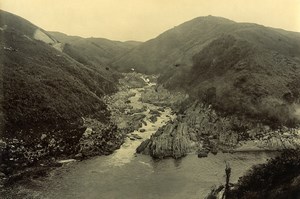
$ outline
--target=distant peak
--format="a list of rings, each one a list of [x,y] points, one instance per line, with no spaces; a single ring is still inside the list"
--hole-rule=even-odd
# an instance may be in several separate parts
[[[235,22],[231,20],[223,17],[216,16],[210,15],[206,15],[208,16],[202,16],[192,19],[195,20],[204,20],[208,21],[221,22]]]

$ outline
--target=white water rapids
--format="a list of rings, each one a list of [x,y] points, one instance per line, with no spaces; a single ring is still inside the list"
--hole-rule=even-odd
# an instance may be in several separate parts
[[[135,151],[142,141],[150,137],[160,127],[171,118],[171,111],[167,107],[155,123],[146,120],[147,124],[142,126],[146,131],[142,133],[138,131],[133,132],[144,139],[131,140],[127,137],[125,142],[119,150],[115,151],[112,155],[97,157],[85,161],[69,163],[53,171],[50,176],[43,179],[38,179],[33,183],[19,190],[19,195],[30,195],[30,198],[67,199],[163,199],[204,198],[210,190],[212,186],[224,183],[224,175],[225,161],[229,162],[232,168],[232,173],[231,182],[236,182],[240,176],[244,174],[252,165],[261,163],[266,161],[270,154],[264,152],[227,154],[219,153],[216,155],[209,154],[208,158],[203,158],[199,159],[196,154],[191,154],[184,158],[179,160],[167,159],[157,161],[148,156],[144,155],[135,154]],[[158,107],[139,101],[140,95],[140,89],[133,89],[136,95],[130,98],[131,104],[135,108],[140,108],[145,105],[149,108],[144,113],[149,115],[149,109],[157,109]]]

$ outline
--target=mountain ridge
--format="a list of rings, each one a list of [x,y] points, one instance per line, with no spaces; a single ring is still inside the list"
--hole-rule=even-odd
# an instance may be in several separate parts
[[[173,71],[166,73],[160,77],[159,82],[169,89],[182,90],[189,93],[192,97],[196,99],[212,105],[218,110],[230,114],[247,116],[248,120],[249,118],[262,121],[272,126],[283,125],[294,125],[299,123],[299,119],[295,114],[300,97],[299,83],[300,75],[300,64],[299,57],[295,55],[300,51],[300,43],[298,44],[299,48],[286,48],[280,49],[282,52],[260,47],[260,44],[256,44],[232,35],[225,35],[213,41],[193,57],[193,64],[190,68],[173,69]],[[288,53],[283,50],[290,49]]]
[[[186,22],[166,31],[155,38],[147,41],[143,43],[119,59],[112,62],[112,66],[120,70],[127,71],[132,68],[135,67],[138,72],[155,73],[159,71],[164,71],[170,69],[174,65],[192,65],[192,57],[212,41],[223,34],[234,34],[241,35],[243,34],[242,30],[247,31],[245,30],[257,29],[254,31],[259,31],[263,32],[267,30],[271,31],[275,34],[280,34],[284,37],[288,37],[290,34],[299,37],[299,34],[278,29],[269,28],[261,25],[248,23],[239,23],[219,17],[207,16],[209,17],[198,17]]]
[[[31,126],[46,125],[55,126],[60,122],[72,122],[76,121],[82,117],[93,116],[104,122],[107,122],[109,114],[104,103],[101,98],[106,94],[116,91],[115,75],[101,66],[96,67],[84,65],[76,61],[53,46],[59,42],[53,38],[45,31],[22,18],[1,10],[0,30],[1,36],[1,60],[0,64],[2,73],[1,80],[3,87],[3,91],[1,99],[1,112],[4,118],[1,122],[1,126],[5,129],[7,135]],[[54,42],[48,43],[42,39],[34,37],[37,30],[49,37]]]
[[[66,34],[58,32],[48,31],[49,34],[57,40],[61,42],[63,45],[62,51],[81,63],[89,65],[95,65],[93,66],[104,65],[108,65],[114,59],[124,54],[140,44],[140,42],[134,41],[120,42],[122,41],[115,41],[103,38],[97,38],[93,37],[85,38],[77,36],[70,36]]]

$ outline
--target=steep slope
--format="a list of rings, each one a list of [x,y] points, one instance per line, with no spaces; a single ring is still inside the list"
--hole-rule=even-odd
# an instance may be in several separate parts
[[[107,132],[117,133],[115,127],[110,124],[110,113],[102,99],[107,94],[113,93],[117,89],[115,84],[116,80],[112,74],[103,67],[86,66],[76,61],[54,47],[59,43],[44,30],[19,17],[1,10],[0,15],[0,36],[1,40],[0,47],[1,60],[0,65],[1,104],[0,111],[1,118],[0,153],[0,159],[7,165],[22,165],[24,160],[26,165],[28,161],[37,160],[49,154],[57,157],[61,154],[66,155],[76,153],[79,140],[86,129],[83,125],[87,119],[92,120],[94,124],[103,123],[105,135],[109,135],[112,140],[114,136]],[[7,173],[15,170],[0,167],[0,171]],[[98,133],[101,132],[100,124]]]
[[[191,57],[205,46],[209,41],[225,32],[230,31],[231,27],[235,22],[222,18],[218,18],[208,16],[210,17],[199,17],[175,27],[163,33],[157,37],[146,42],[140,45],[119,59],[112,63],[113,66],[122,71],[127,71],[131,68],[135,68],[137,71],[149,73],[159,73],[167,70],[175,65],[191,64]]]
[[[76,36],[69,36],[65,34],[57,32],[47,32],[53,37],[59,41],[63,43],[63,49],[62,47],[63,52],[67,54],[76,60],[84,64],[93,65],[97,66],[100,65],[106,65],[108,64],[118,57],[128,52],[132,49],[140,44],[140,42],[131,41],[125,42],[114,41],[102,38],[84,38]]]
[[[189,94],[189,98],[179,105],[177,112],[178,117],[172,122],[168,124],[140,146],[138,152],[149,154],[156,158],[171,157],[176,158],[184,156],[193,149],[194,145],[201,146],[197,149],[199,157],[206,157],[208,152],[216,153],[220,150],[225,151],[232,150],[246,140],[252,140],[259,141],[260,137],[267,137],[267,141],[272,140],[270,136],[278,136],[284,148],[282,132],[292,131],[300,126],[299,108],[300,100],[300,34],[261,26],[254,24],[242,24],[234,23],[228,24],[227,22],[216,26],[215,30],[222,30],[218,27],[231,27],[229,32],[210,32],[211,35],[221,34],[208,42],[191,58],[193,64],[176,64],[168,68],[161,68],[162,73],[158,80],[160,85],[155,88],[155,96],[159,96],[161,92],[159,88],[163,86],[170,90]],[[178,145],[174,140],[181,140]],[[212,23],[213,28],[216,23]],[[295,141],[297,136],[293,136]],[[198,144],[190,144],[194,142]]]
[[[275,31],[263,28],[264,32],[260,32],[254,29],[244,30],[232,35],[224,35],[215,40],[194,56],[194,63],[192,67],[186,70],[181,69],[163,76],[159,79],[165,86],[171,89],[183,89],[187,91],[195,98],[212,105],[217,109],[230,114],[246,115],[251,118],[255,118],[266,122],[272,125],[278,124],[292,125],[299,121],[299,117],[295,114],[300,97],[299,78],[300,80],[300,34],[295,37],[288,37],[289,33],[281,34]]]
[[[163,71],[169,71],[175,68],[180,68],[192,65],[192,57],[200,51],[212,41],[225,34],[232,34],[244,38],[250,33],[252,34],[246,39],[250,42],[255,42],[255,44],[260,46],[269,45],[269,47],[279,49],[285,46],[282,45],[290,45],[294,40],[290,38],[298,37],[299,41],[299,36],[295,33],[269,28],[254,24],[243,23],[239,23],[220,17],[209,16],[205,17],[199,17],[175,27],[163,33],[157,37],[142,44],[111,64],[119,70],[127,71],[131,68],[135,68],[137,71],[149,73],[160,73]]]
[[[112,77],[105,77],[94,67],[87,67],[77,62],[53,48],[43,41],[35,39],[36,32],[40,32],[50,40],[52,39],[46,32],[27,21],[8,13],[1,11],[1,49],[2,53],[1,66],[4,97],[4,111],[11,113],[7,115],[7,121],[13,121],[17,122],[23,118],[16,116],[14,118],[12,113],[16,114],[28,111],[34,112],[45,107],[44,114],[39,115],[40,119],[44,117],[49,121],[55,117],[47,117],[47,113],[56,113],[65,114],[65,119],[82,114],[86,111],[90,114],[92,110],[88,110],[84,103],[95,102],[99,107],[104,107],[103,103],[99,99],[106,93],[111,93],[116,89],[113,83],[107,79]],[[28,116],[35,118],[30,112]],[[27,104],[22,100],[28,100]],[[57,42],[53,39],[53,43]],[[38,102],[34,101],[41,100]]]

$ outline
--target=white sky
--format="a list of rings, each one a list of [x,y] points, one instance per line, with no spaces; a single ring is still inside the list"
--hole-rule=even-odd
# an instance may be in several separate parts
[[[120,41],[133,40],[144,41],[155,37],[168,29],[199,16],[211,15],[224,17],[239,22],[251,22],[273,27],[300,32],[300,0],[0,0],[0,8],[18,15],[30,21],[36,25],[46,30],[59,31],[71,35],[76,35],[84,37],[101,37],[114,40],[122,40]]]

